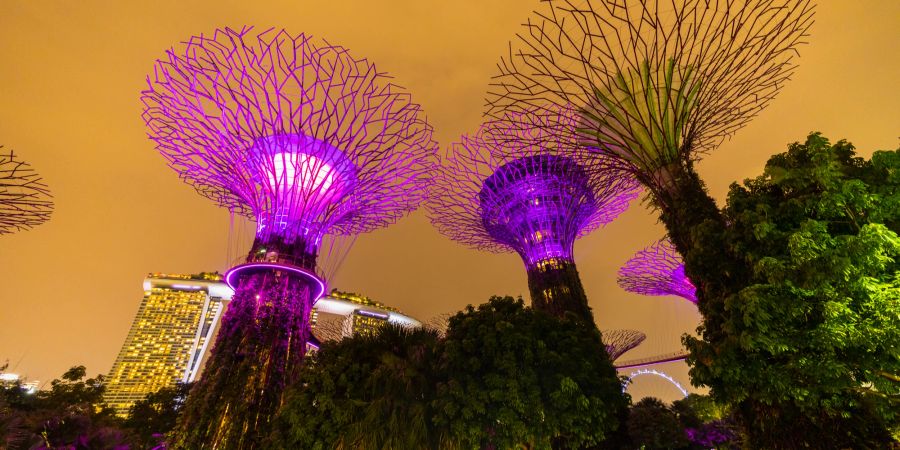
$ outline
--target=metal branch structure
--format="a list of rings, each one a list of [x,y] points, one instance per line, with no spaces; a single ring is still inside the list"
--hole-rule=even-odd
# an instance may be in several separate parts
[[[30,165],[18,159],[13,151],[5,152],[0,145],[0,235],[13,233],[30,229],[49,220],[53,209],[52,197],[47,186]]]
[[[497,118],[534,108],[575,107],[581,110],[580,124],[572,130],[590,146],[636,176],[654,195],[656,202],[664,201],[664,193],[672,189],[679,166],[685,166],[715,147],[759,113],[774,98],[795,69],[794,58],[813,21],[814,9],[809,0],[548,0],[527,24],[500,63],[488,97],[488,115]]]
[[[449,146],[432,181],[428,206],[432,223],[442,234],[469,247],[490,252],[517,252],[525,263],[533,307],[560,316],[569,311],[583,319],[593,321],[573,258],[574,240],[619,216],[638,194],[636,181],[602,165],[602,159],[587,157],[585,148],[555,129],[572,126],[576,119],[563,108],[551,111],[512,113],[502,120],[486,122],[475,135],[467,135]],[[527,123],[537,123],[542,126],[526,127]]]
[[[646,338],[646,334],[637,330],[618,329],[614,330],[603,330],[601,333],[603,342],[609,355],[610,360],[614,361],[625,353],[641,344]]]
[[[246,261],[228,271],[226,281],[236,290],[205,371],[188,400],[174,443],[177,448],[258,448],[286,386],[295,382],[310,336],[310,309],[325,290],[325,281],[315,271],[328,249],[320,246],[324,236],[353,235],[389,225],[417,207],[425,196],[425,185],[437,148],[420,106],[367,60],[353,58],[347,49],[305,36],[276,30],[253,33],[251,28],[225,29],[208,36],[195,36],[157,61],[142,98],[149,136],[174,170],[203,196],[256,222],[256,237]]]
[[[696,287],[686,275],[683,261],[679,253],[668,239],[663,239],[640,251],[623,266],[618,272],[618,283],[625,291],[652,296],[663,296],[672,295],[681,297],[697,304]]]

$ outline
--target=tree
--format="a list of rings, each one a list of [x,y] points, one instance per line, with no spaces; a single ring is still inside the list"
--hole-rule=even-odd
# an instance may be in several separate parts
[[[900,419],[900,239],[900,150],[875,153],[870,161],[855,156],[853,146],[843,140],[833,145],[816,132],[803,143],[790,144],[788,152],[771,157],[762,176],[732,186],[722,215],[727,226],[698,226],[693,232],[693,244],[685,259],[700,280],[719,280],[730,265],[715,267],[722,260],[739,260],[746,279],[721,291],[723,295],[704,297],[700,305],[705,317],[701,327],[702,339],[686,337],[693,383],[710,386],[713,398],[735,405],[753,448],[883,448],[890,439],[888,430]],[[700,257],[709,258],[704,264],[696,263]]]
[[[17,386],[2,390],[3,397],[0,404],[0,427],[6,427],[8,435],[5,448],[13,449],[50,448],[83,449],[103,448],[116,449],[127,448],[127,435],[119,428],[120,422],[111,409],[105,407],[102,402],[104,388],[102,375],[87,379],[85,366],[75,366],[66,371],[61,378],[51,381],[51,389],[29,394]]]
[[[163,437],[168,433],[173,430],[185,400],[192,386],[192,383],[179,383],[175,386],[163,388],[156,392],[149,394],[142,400],[135,403],[123,425],[131,434],[131,442],[138,448],[152,448],[163,445]]]
[[[362,335],[323,344],[320,350],[308,360],[301,372],[300,383],[288,392],[286,401],[275,422],[275,431],[269,446],[275,448],[329,449],[338,447],[364,449],[403,448],[433,448],[446,447],[446,435],[432,422],[436,367],[440,349],[438,332],[427,329],[416,329],[387,325],[373,335]]]
[[[470,306],[450,319],[439,371],[441,378],[437,391],[435,424],[446,427],[463,448],[579,448],[598,445],[619,427],[619,416],[627,407],[628,401],[596,328],[569,318],[560,319],[525,307],[521,299],[494,297],[476,309]]]
[[[659,399],[648,396],[632,406],[629,414],[628,425],[629,435],[636,448],[651,450],[652,449],[680,449],[687,448],[689,444],[682,426],[676,413]]]
[[[709,396],[691,393],[688,397],[673,402],[671,408],[676,414],[681,425],[694,448],[703,449],[715,448],[734,449],[740,448],[741,441],[738,427],[731,410],[728,406],[717,402]]]

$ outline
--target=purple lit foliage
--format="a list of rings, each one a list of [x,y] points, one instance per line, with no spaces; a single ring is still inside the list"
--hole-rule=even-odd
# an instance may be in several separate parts
[[[641,344],[646,338],[646,334],[636,330],[619,329],[615,330],[603,330],[601,333],[603,342],[609,355],[610,360],[614,361],[625,353]]]
[[[587,150],[554,129],[574,125],[574,119],[557,111],[550,113],[509,115],[502,120],[487,122],[474,136],[464,135],[459,142],[452,143],[443,156],[442,165],[434,174],[429,209],[432,222],[441,233],[469,247],[494,252],[516,251],[530,269],[547,260],[572,261],[574,241],[601,225],[609,222],[625,210],[638,193],[634,182],[602,167],[599,159],[586,157]]]
[[[48,220],[52,212],[53,206],[49,190],[35,171],[26,163],[17,159],[12,151],[5,153],[0,145],[0,235],[30,229]]]
[[[741,448],[740,443],[740,436],[738,428],[733,419],[721,419],[705,423],[696,428],[686,428],[685,431],[689,441],[705,448]]]
[[[640,251],[621,268],[618,273],[618,285],[627,291],[644,295],[660,296],[675,295],[696,303],[696,288],[685,274],[684,264],[680,255],[668,239],[664,239],[657,242],[645,249]]]
[[[274,242],[278,247],[291,246],[291,251],[315,255],[324,234],[351,235],[386,226],[414,209],[424,198],[424,184],[436,145],[421,110],[404,90],[394,85],[366,59],[354,59],[345,48],[315,40],[304,34],[293,36],[284,31],[269,30],[254,36],[249,27],[238,30],[225,28],[209,36],[192,37],[181,49],[167,51],[167,57],[156,64],[153,77],[148,78],[149,89],[142,93],[149,135],[174,169],[200,193],[227,208],[257,220],[257,238],[263,243]]]
[[[226,442],[234,448],[247,448],[265,437],[245,428],[247,424],[266,423],[280,404],[282,392],[288,383],[296,380],[311,332],[308,323],[313,300],[310,290],[314,287],[304,279],[271,268],[244,276],[231,301],[200,383],[205,383],[204,388],[192,391],[183,413],[185,417],[194,419],[190,428],[183,427],[177,439],[179,443],[204,442],[214,448]]]

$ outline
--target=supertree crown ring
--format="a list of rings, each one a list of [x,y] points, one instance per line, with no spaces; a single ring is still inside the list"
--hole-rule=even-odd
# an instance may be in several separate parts
[[[814,8],[810,0],[692,0],[657,2],[642,0],[547,0],[510,46],[509,56],[502,58],[488,98],[488,115],[500,119],[510,112],[562,106],[580,109],[579,125],[563,132],[576,132],[585,143],[637,177],[652,190],[668,189],[673,165],[687,164],[716,146],[759,113],[773,99],[795,69],[794,58],[813,21]]]
[[[663,239],[640,251],[623,266],[618,272],[618,285],[627,291],[650,296],[661,296],[672,295],[681,297],[697,304],[696,287],[686,275],[683,261],[681,256],[668,239]]]
[[[403,89],[393,84],[367,60],[353,58],[345,48],[284,31],[268,30],[254,36],[249,29],[219,29],[211,36],[192,37],[182,48],[168,50],[165,59],[158,61],[142,97],[149,135],[174,169],[203,195],[233,211],[257,221],[257,246],[267,254],[275,251],[284,263],[312,269],[323,235],[353,235],[386,226],[416,208],[425,197],[426,175],[437,147],[421,109]]]

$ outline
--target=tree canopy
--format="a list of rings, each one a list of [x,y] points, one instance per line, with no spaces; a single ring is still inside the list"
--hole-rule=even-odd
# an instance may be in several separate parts
[[[436,423],[449,428],[452,434],[466,448],[560,448],[580,448],[601,443],[619,427],[621,414],[627,407],[628,401],[596,328],[574,320],[560,319],[525,307],[520,299],[494,297],[488,303],[476,308],[470,307],[450,319],[440,371],[443,376],[438,391]]]
[[[617,429],[628,402],[596,328],[568,319],[561,319],[525,307],[521,299],[495,297],[477,308],[470,307],[451,318],[445,338],[433,330],[385,327],[373,336],[359,336],[323,345],[304,367],[300,384],[292,389],[276,423],[276,430],[271,443],[274,447],[328,449],[340,446],[355,448],[554,448],[579,448],[599,444]]]
[[[746,281],[725,291],[728,295],[706,296],[700,304],[705,317],[701,331],[718,330],[702,339],[685,337],[693,382],[711,387],[714,398],[737,405],[756,447],[781,448],[804,445],[867,448],[883,447],[887,429],[897,424],[900,395],[900,225],[900,150],[876,152],[869,161],[855,156],[853,146],[844,140],[832,144],[817,132],[769,160],[762,176],[731,186],[723,216],[727,227],[699,227],[693,231],[693,246],[686,259],[723,253],[744,265]],[[703,282],[723,277],[714,261],[693,265],[693,274]],[[725,248],[703,248],[714,244]]]

